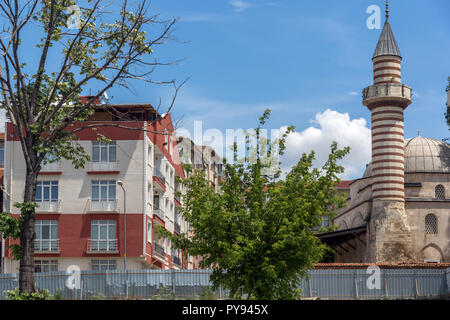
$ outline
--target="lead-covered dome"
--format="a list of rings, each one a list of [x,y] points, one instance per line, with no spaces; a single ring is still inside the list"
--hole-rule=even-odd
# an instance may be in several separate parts
[[[450,145],[442,141],[434,139],[417,136],[418,137],[407,139],[405,141],[405,173],[421,172],[450,173]]]

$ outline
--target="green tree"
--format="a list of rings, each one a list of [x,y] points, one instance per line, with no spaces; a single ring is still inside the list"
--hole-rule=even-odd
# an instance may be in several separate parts
[[[62,158],[72,161],[75,167],[81,167],[89,157],[76,140],[76,133],[96,125],[83,123],[94,111],[94,104],[110,87],[117,86],[129,88],[132,80],[144,81],[150,84],[169,84],[175,87],[174,100],[180,86],[176,86],[174,80],[157,82],[152,79],[152,73],[160,65],[174,64],[176,62],[158,62],[154,51],[171,39],[176,19],[162,20],[158,15],[148,16],[147,2],[141,1],[133,8],[129,7],[127,1],[120,2],[121,7],[117,8],[110,2],[98,0],[85,0],[77,6],[75,0],[33,0],[27,1],[14,0],[0,2],[0,19],[2,23],[0,42],[0,91],[2,98],[1,105],[13,127],[22,149],[26,167],[26,175],[23,202],[17,206],[21,209],[20,218],[15,220],[7,213],[0,215],[1,231],[20,240],[20,249],[16,252],[20,255],[19,284],[19,293],[33,293],[36,289],[34,283],[35,196],[37,177],[48,154],[55,156],[54,161]],[[97,88],[98,92],[87,101],[81,101],[80,94],[86,86]],[[130,128],[117,122],[108,126],[134,130],[141,128]],[[35,38],[28,37],[26,48],[23,39],[24,34],[33,34]],[[166,111],[170,111],[174,99]],[[30,65],[26,65],[31,61],[38,61]],[[33,38],[35,47],[31,49]]]
[[[197,171],[182,182],[186,187],[181,214],[194,230],[192,234],[183,234],[176,236],[160,228],[158,232],[163,236],[171,238],[174,245],[191,255],[201,257],[201,267],[213,268],[212,281],[214,290],[220,286],[229,289],[233,298],[240,298],[246,296],[250,299],[293,299],[299,297],[298,284],[301,277],[306,276],[306,272],[315,262],[319,262],[325,250],[325,246],[314,236],[314,229],[318,228],[325,217],[331,220],[338,209],[344,206],[344,197],[337,193],[338,175],[345,170],[336,163],[349,152],[349,147],[339,151],[336,142],[332,144],[328,159],[321,169],[313,167],[314,152],[303,154],[296,165],[282,179],[280,167],[275,170],[265,170],[274,163],[263,159],[271,159],[275,150],[280,155],[284,154],[286,137],[294,128],[290,126],[280,139],[277,146],[270,145],[266,148],[261,148],[257,143],[255,151],[256,157],[253,162],[251,155],[242,161],[238,161],[235,144],[233,164],[225,161],[224,179],[220,187],[220,192],[215,193],[202,171]],[[266,110],[255,130],[257,142],[262,128],[269,116],[270,110]],[[267,156],[263,156],[267,149]]]

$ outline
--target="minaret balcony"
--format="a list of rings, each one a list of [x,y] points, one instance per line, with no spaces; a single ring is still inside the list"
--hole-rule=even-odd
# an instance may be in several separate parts
[[[390,101],[397,101],[406,107],[412,102],[412,91],[411,87],[403,84],[391,83],[386,83],[382,84],[373,85],[366,87],[363,91],[363,105],[368,106],[376,102],[389,100]]]

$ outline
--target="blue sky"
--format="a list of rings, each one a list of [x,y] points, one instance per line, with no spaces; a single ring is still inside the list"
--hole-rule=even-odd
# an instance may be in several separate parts
[[[191,78],[180,92],[172,115],[177,119],[182,119],[181,127],[192,129],[194,120],[202,120],[204,129],[215,128],[220,130],[242,128],[246,129],[255,126],[258,118],[267,107],[274,111],[267,127],[275,129],[294,124],[297,132],[288,145],[287,163],[291,164],[303,153],[315,148],[323,159],[333,138],[352,147],[352,152],[345,164],[349,169],[346,178],[359,177],[370,158],[370,112],[361,104],[361,90],[373,82],[371,59],[381,30],[367,28],[366,21],[370,15],[365,12],[370,5],[380,5],[382,15],[381,28],[384,22],[384,0],[349,0],[343,1],[321,0],[312,1],[284,0],[188,0],[151,0],[150,13],[160,13],[162,18],[180,17],[175,34],[181,42],[171,42],[155,52],[161,60],[185,59],[180,65],[161,68],[155,75],[158,80]],[[450,0],[390,0],[390,22],[403,57],[402,70],[402,82],[412,87],[415,93],[413,104],[405,111],[405,137],[415,137],[419,129],[422,136],[440,139],[450,136],[443,117],[446,99],[445,88],[450,71],[450,19]],[[156,104],[161,96],[166,103],[172,91],[166,88],[135,82],[133,92],[120,88],[114,88],[108,91],[112,103],[142,102]]]
[[[181,17],[176,34],[179,39],[188,43],[171,43],[158,55],[176,58],[186,58],[182,65],[161,70],[160,75],[180,79],[190,77],[188,84],[182,90],[173,113],[176,118],[183,117],[183,127],[192,128],[192,120],[203,120],[203,128],[249,128],[256,124],[258,117],[267,106],[274,111],[268,127],[275,128],[293,124],[301,134],[310,128],[323,129],[315,116],[328,109],[343,114],[348,113],[350,120],[365,118],[368,128],[371,114],[361,103],[361,90],[372,83],[372,68],[371,59],[381,30],[367,28],[366,21],[370,15],[365,12],[370,5],[379,5],[382,13],[381,28],[384,22],[384,0],[312,1],[285,0],[265,1],[192,0],[188,1],[165,0],[161,1],[154,0],[151,5],[154,11],[168,17]],[[405,111],[405,137],[415,137],[419,129],[422,136],[440,139],[450,136],[443,117],[446,102],[445,88],[450,71],[450,19],[450,0],[390,0],[390,22],[403,57],[402,82],[414,88],[414,103]],[[132,97],[125,94],[113,99],[122,102],[133,100],[151,102],[161,95],[167,98],[167,92],[157,87]],[[370,156],[356,158],[352,163],[357,166],[348,177],[359,176]],[[309,150],[303,150],[301,145],[294,156]],[[317,149],[322,147],[311,145]]]

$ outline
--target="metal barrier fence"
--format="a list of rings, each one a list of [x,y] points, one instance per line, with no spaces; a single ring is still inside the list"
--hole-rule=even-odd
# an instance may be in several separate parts
[[[127,297],[141,299],[228,299],[228,293],[224,290],[212,291],[209,277],[212,271],[208,270],[113,270],[109,271],[81,271],[78,281],[72,290],[68,284],[68,280],[77,280],[65,272],[35,273],[36,286],[41,289],[48,289],[55,298],[70,299],[118,299]],[[302,279],[300,284],[303,298],[317,297],[324,299],[392,299],[421,298],[444,299],[449,297],[450,268],[446,269],[380,269],[379,287],[370,289],[367,283],[369,276],[364,269],[343,269],[311,270],[309,274],[309,279]],[[0,274],[0,299],[7,299],[4,290],[12,290],[18,287],[18,274]]]

